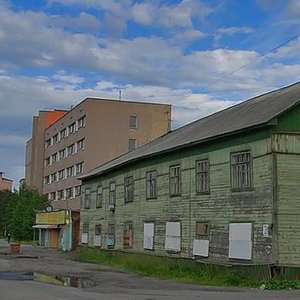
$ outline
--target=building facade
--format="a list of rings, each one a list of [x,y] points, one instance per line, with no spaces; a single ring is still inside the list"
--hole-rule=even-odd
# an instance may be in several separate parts
[[[208,263],[231,264],[263,264],[283,266],[300,266],[300,260],[300,195],[300,83],[257,97],[178,129],[134,151],[105,164],[82,176],[83,186],[81,213],[81,244],[103,248],[195,259]]]
[[[126,152],[130,151],[167,133],[170,129],[171,105],[124,101],[87,98],[44,130],[43,135],[38,146],[43,149],[39,163],[39,177],[42,194],[47,194],[55,209],[80,210],[81,183],[76,177],[90,171],[98,165],[108,161]]]
[[[12,188],[13,180],[9,179],[3,177],[4,172],[1,172],[0,170],[0,191],[7,190],[12,191]]]

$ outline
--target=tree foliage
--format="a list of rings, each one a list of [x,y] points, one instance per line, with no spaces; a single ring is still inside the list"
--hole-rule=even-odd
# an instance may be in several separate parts
[[[36,211],[44,209],[47,203],[47,197],[38,193],[38,192],[29,188],[25,186],[22,186],[19,191],[14,192],[6,191],[0,191],[0,234],[3,235],[9,231],[13,240],[28,240],[32,239],[33,233],[33,229],[32,227],[35,223],[35,217]]]

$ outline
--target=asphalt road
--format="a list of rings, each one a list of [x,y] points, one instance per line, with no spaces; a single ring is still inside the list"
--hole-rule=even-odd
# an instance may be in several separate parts
[[[72,260],[72,253],[62,253],[58,251],[29,246],[22,246],[22,255],[18,256],[8,255],[9,251],[8,244],[4,241],[0,241],[0,300],[7,300],[82,300],[104,299],[133,300],[137,299],[146,300],[161,300],[165,299],[170,300],[185,299],[192,300],[196,299],[215,300],[248,300],[259,299],[263,300],[288,299],[300,299],[300,291],[264,291],[255,289],[221,288],[207,287],[189,284],[184,284],[165,280],[161,280],[145,277],[111,268],[98,265],[78,262]],[[71,281],[66,279],[72,279],[79,288],[63,286],[64,285],[69,285]]]

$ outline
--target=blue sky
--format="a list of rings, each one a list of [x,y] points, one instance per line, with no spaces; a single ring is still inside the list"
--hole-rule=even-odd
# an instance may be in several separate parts
[[[17,181],[24,176],[25,144],[30,137],[32,117],[41,109],[69,108],[89,96],[117,99],[120,89],[125,100],[169,103],[173,105],[173,128],[187,123],[251,97],[295,82],[300,80],[300,0],[294,0],[206,0],[143,1],[123,0],[17,0],[0,0],[0,170],[5,172],[5,176]]]

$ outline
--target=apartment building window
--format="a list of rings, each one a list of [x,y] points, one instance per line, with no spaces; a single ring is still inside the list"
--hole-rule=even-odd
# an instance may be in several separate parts
[[[57,152],[51,156],[52,163],[54,163],[58,161],[58,153]]]
[[[134,197],[134,187],[133,176],[131,176],[124,179],[124,187],[125,203],[132,202]]]
[[[82,139],[78,141],[77,144],[77,151],[82,150],[84,150],[85,140],[86,139]]]
[[[83,171],[83,162],[79,162],[81,163],[76,164],[76,174],[82,173]]]
[[[66,196],[67,200],[68,198],[72,198],[73,194],[72,196],[72,188],[67,188],[66,191]]]
[[[109,205],[115,205],[116,201],[116,186],[115,182],[111,182],[110,184],[109,195]]]
[[[81,194],[81,185],[77,185],[79,186],[75,186],[75,196],[80,196]]]
[[[196,162],[196,192],[202,194],[210,193],[209,192],[209,161],[207,160],[201,160]]]
[[[53,173],[51,175],[51,183],[54,182],[58,181],[57,180],[57,172]]]
[[[58,173],[58,180],[62,180],[65,179],[65,170],[63,169],[61,170],[59,170]]]
[[[68,134],[70,134],[75,133],[76,129],[76,122],[72,123],[72,124],[68,126]]]
[[[64,190],[60,190],[57,192],[58,198],[58,200],[60,200],[64,199]]]
[[[181,173],[180,166],[178,165],[174,166],[171,166],[170,169],[170,195],[172,196],[176,196],[181,194]]]
[[[249,151],[246,152],[236,153],[231,154],[231,179],[232,189],[235,190],[240,190],[250,188],[252,187],[252,179],[251,160],[251,156]]]
[[[113,249],[115,245],[115,224],[110,224],[112,223],[108,224],[108,228],[107,241],[107,245],[108,249]]]
[[[56,192],[53,192],[49,193],[49,200],[52,201],[56,200]]]
[[[71,155],[73,155],[75,152],[75,144],[71,144],[71,145],[67,147],[67,150],[68,156]]]
[[[129,128],[132,129],[136,129],[137,127],[137,117],[135,116],[130,116],[129,119]]]
[[[46,140],[45,143],[45,148],[49,148],[51,145],[51,138],[50,138]]]
[[[147,199],[156,198],[157,194],[156,190],[157,188],[157,176],[156,171],[151,171],[146,173],[146,195]]]
[[[51,183],[50,182],[50,176],[48,175],[49,176],[45,176],[44,179],[44,185]]]
[[[102,242],[101,235],[102,228],[101,224],[96,224],[95,227],[94,243],[94,247],[95,246],[101,247],[102,246]]]
[[[65,158],[66,156],[66,149],[65,148],[59,151],[59,158],[60,160]]]
[[[53,143],[58,143],[59,141],[59,137],[58,133],[54,135],[53,138]]]
[[[67,170],[67,177],[75,176],[74,175],[74,166],[70,166],[72,167],[68,167]]]
[[[60,138],[62,139],[66,138],[67,134],[67,132],[66,128],[65,128],[61,130],[60,133]]]
[[[84,207],[85,209],[89,209],[91,204],[91,192],[90,188],[86,188],[85,190],[84,197]]]
[[[49,166],[51,161],[50,158],[51,157],[47,157],[45,160],[45,166]]]
[[[78,120],[78,129],[82,127],[85,127],[85,116],[84,116],[79,119]]]
[[[123,240],[123,247],[126,248],[132,248],[133,244],[133,223],[131,222],[126,222],[128,223],[124,223]]]
[[[128,150],[130,151],[134,151],[132,150],[136,149],[136,139],[129,139],[128,144]]]
[[[102,207],[103,191],[102,186],[98,186],[97,189],[97,193],[96,204],[96,208],[100,208]]]
[[[83,222],[82,227],[81,243],[84,244],[88,244],[89,234],[89,222]]]

